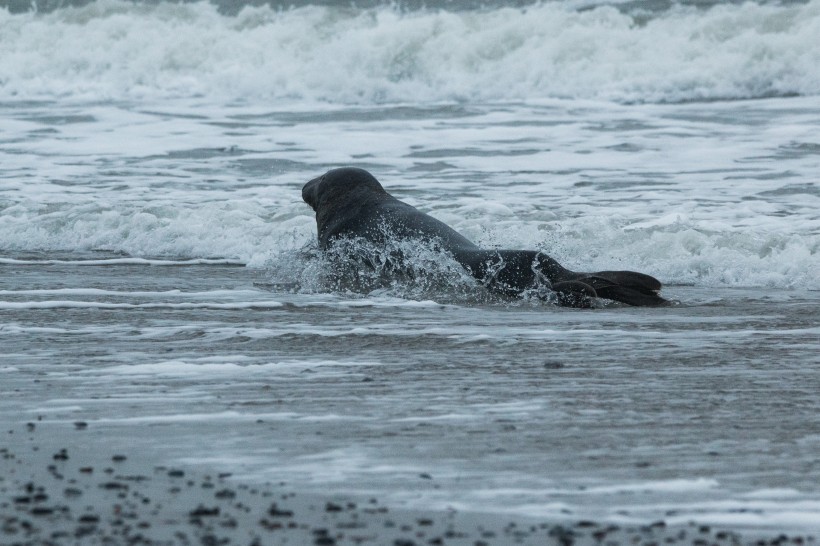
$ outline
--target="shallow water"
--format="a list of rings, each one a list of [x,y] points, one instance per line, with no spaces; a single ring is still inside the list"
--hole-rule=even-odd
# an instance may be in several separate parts
[[[672,287],[666,294],[687,303],[664,309],[617,308],[580,311],[530,305],[458,305],[384,297],[352,298],[338,295],[274,293],[254,286],[261,274],[246,268],[214,265],[170,266],[121,265],[85,266],[56,264],[45,266],[4,266],[1,299],[3,354],[0,358],[4,389],[0,410],[4,422],[44,420],[71,428],[74,421],[90,422],[89,436],[112,450],[138,451],[150,460],[180,462],[231,471],[239,480],[285,482],[302,490],[376,495],[385,502],[419,508],[454,508],[562,518],[594,517],[616,521],[701,521],[743,527],[817,531],[818,447],[817,292],[751,289]]]
[[[121,446],[151,461],[218,467],[243,481],[286,481],[303,490],[376,494],[386,502],[423,508],[476,510],[577,519],[700,521],[743,527],[818,531],[820,504],[818,373],[820,237],[820,106],[816,41],[820,2],[736,4],[713,7],[574,4],[469,10],[307,7],[289,10],[254,7],[230,16],[207,4],[129,4],[107,1],[37,14],[0,12],[0,249],[0,421],[11,424],[41,419],[71,431],[75,420],[90,423],[84,440],[113,449]],[[442,220],[483,246],[541,249],[575,270],[636,269],[659,277],[676,305],[658,310],[605,305],[589,312],[490,297],[449,259],[420,249],[413,255],[416,278],[357,292],[326,282],[327,261],[316,251],[314,218],[299,193],[306,180],[341,164],[369,168],[395,196]],[[560,36],[533,30],[533,26],[566,30]],[[662,36],[670,50],[652,49]],[[309,37],[325,28],[324,42]]]

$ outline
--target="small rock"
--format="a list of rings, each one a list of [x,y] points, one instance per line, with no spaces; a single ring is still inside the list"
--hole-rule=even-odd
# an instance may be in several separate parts
[[[197,508],[188,513],[190,517],[207,517],[218,516],[220,513],[220,507],[207,508],[200,504]]]
[[[268,515],[275,517],[293,517],[293,512],[289,510],[283,510],[279,509],[276,503],[272,503],[268,511]]]

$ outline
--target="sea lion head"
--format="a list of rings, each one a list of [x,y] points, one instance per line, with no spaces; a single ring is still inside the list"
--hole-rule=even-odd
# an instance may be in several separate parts
[[[364,169],[348,167],[331,170],[305,184],[302,190],[302,198],[317,213],[321,207],[329,206],[334,209],[340,209],[347,203],[358,201],[369,195],[383,195],[387,193],[374,176]]]
[[[361,235],[374,220],[374,210],[378,210],[380,204],[393,199],[370,173],[362,169],[347,167],[331,170],[305,184],[302,190],[302,198],[315,211],[320,248],[327,248],[333,238],[346,235]]]

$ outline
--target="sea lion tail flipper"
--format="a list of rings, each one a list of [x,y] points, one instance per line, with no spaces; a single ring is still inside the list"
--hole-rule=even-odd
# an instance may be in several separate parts
[[[582,275],[577,280],[592,286],[599,297],[621,302],[634,306],[657,306],[669,304],[667,300],[658,295],[661,285],[660,281],[651,276],[641,273],[629,271],[604,271]]]

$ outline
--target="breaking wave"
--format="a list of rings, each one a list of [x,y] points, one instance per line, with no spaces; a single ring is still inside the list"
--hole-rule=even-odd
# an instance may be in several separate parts
[[[705,9],[679,6],[651,15],[604,6],[578,10],[576,3],[547,2],[524,7],[503,7],[458,11],[428,9],[406,10],[388,6],[359,8],[310,5],[286,10],[247,6],[235,15],[225,15],[210,3],[135,3],[116,0],[99,0],[84,6],[61,8],[48,13],[11,13],[0,8],[0,99],[72,98],[94,100],[194,97],[248,101],[284,101],[359,104],[434,101],[496,101],[565,98],[633,102],[673,102],[820,94],[820,47],[820,0],[799,4],[727,4]]]

